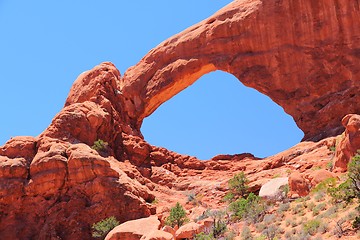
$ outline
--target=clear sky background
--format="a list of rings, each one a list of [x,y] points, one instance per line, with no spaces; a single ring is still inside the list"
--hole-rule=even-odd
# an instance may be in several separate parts
[[[87,0],[64,0],[60,1],[38,0],[29,1],[7,0],[0,0],[0,100],[1,104],[0,127],[0,145],[4,144],[10,137],[22,135],[38,136],[50,123],[52,119],[62,108],[72,83],[80,73],[87,70],[104,61],[112,61],[123,74],[128,67],[136,64],[146,53],[169,37],[206,18],[230,2],[232,0],[130,1],[108,0],[103,1]],[[164,147],[177,152],[208,159],[218,154],[231,154],[249,152],[261,157],[269,156],[286,149],[298,143],[303,136],[291,117],[267,97],[243,85],[232,75],[222,72],[213,72],[202,77],[194,84],[164,104],[149,117],[144,120],[142,131],[145,138],[151,144]]]

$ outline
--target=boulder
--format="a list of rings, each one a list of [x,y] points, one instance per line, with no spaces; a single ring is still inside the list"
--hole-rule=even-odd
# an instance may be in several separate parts
[[[337,175],[324,169],[318,169],[320,170],[315,170],[315,171],[309,174],[308,178],[310,181],[312,187],[313,187],[320,183],[329,178],[337,178]]]
[[[182,226],[176,231],[175,235],[176,239],[184,239],[182,238],[190,239],[194,237],[195,235],[200,233],[204,230],[204,226],[194,222],[190,222]]]
[[[304,196],[308,195],[309,191],[309,185],[306,180],[298,171],[295,171],[291,173],[289,177],[288,182],[290,190],[289,195],[292,196]]]
[[[287,177],[284,177],[280,178],[275,178],[270,180],[261,187],[259,194],[259,196],[264,198],[276,200],[283,197],[282,194],[283,194],[282,187],[286,186],[289,182],[289,178]]]
[[[138,240],[142,238],[143,237],[147,238],[146,237],[150,236],[150,234],[159,229],[160,225],[160,222],[157,216],[151,216],[147,218],[143,218],[135,220],[128,221],[116,227],[111,231],[106,236],[105,240]]]
[[[144,236],[140,239],[143,240],[174,240],[174,236],[170,233],[165,231],[160,230],[156,230],[145,236]]]

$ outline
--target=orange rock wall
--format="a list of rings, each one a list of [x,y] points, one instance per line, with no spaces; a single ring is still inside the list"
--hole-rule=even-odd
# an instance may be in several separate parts
[[[128,115],[136,122],[138,130],[143,119],[154,111],[163,103],[193,83],[204,74],[216,70],[221,70],[233,74],[244,84],[257,90],[268,96],[292,116],[299,127],[305,134],[304,139],[318,140],[328,136],[337,134],[344,130],[340,121],[347,113],[360,113],[360,107],[357,103],[360,99],[358,93],[360,82],[360,16],[359,1],[313,0],[241,0],[233,2],[207,19],[170,38],[153,49],[136,65],[127,70],[120,84],[125,98]]]

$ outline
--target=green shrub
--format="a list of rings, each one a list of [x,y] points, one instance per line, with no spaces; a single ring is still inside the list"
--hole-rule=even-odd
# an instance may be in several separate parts
[[[102,239],[115,227],[120,224],[114,216],[111,216],[111,217],[104,219],[92,225],[92,236],[95,238],[102,238]]]
[[[329,195],[330,195],[335,203],[339,203],[342,202],[349,203],[354,197],[355,199],[355,193],[351,187],[351,180],[349,179],[348,178],[345,182],[341,183],[338,187],[330,188],[328,190]]]
[[[203,233],[200,233],[194,236],[194,240],[215,240],[215,239],[211,233],[205,234],[207,233],[201,232]]]
[[[170,209],[170,214],[168,218],[166,219],[165,224],[171,226],[171,227],[175,227],[176,225],[179,227],[183,225],[184,223],[188,221],[188,219],[186,215],[186,212],[179,202],[177,202],[175,206]]]
[[[228,181],[228,185],[230,190],[235,196],[239,197],[239,196],[243,197],[247,195],[248,187],[247,185],[249,181],[248,180],[245,175],[244,172],[241,172],[235,175]]]
[[[329,178],[328,178],[321,182],[316,185],[316,186],[310,191],[314,193],[321,192],[326,192],[328,188],[335,187],[337,182],[337,179],[333,177]]]
[[[262,232],[266,227],[266,225],[262,222],[258,222],[260,223],[256,223],[255,226],[257,232]]]
[[[315,235],[315,234],[317,231],[321,223],[320,220],[314,219],[309,221],[304,224],[303,228],[305,232],[310,234],[311,235]]]
[[[268,240],[273,240],[278,232],[280,230],[277,227],[271,224],[263,231],[263,233],[262,234],[266,236]]]
[[[326,168],[328,171],[332,171],[333,169],[333,164],[332,160],[330,161],[326,164]]]
[[[348,176],[350,180],[350,182],[349,186],[352,190],[355,196],[359,201],[360,197],[360,153],[358,149],[358,152],[352,159],[349,163],[348,166]]]
[[[108,147],[108,143],[102,140],[103,139],[98,139],[98,140],[94,142],[94,144],[91,148],[97,151],[98,152],[102,152],[106,151]]]
[[[291,214],[297,214],[303,210],[304,210],[304,205],[302,204],[299,204],[295,205],[291,212],[293,213]]]
[[[285,212],[289,210],[290,208],[290,203],[281,203],[279,206],[278,210],[276,211],[279,213]]]
[[[319,209],[317,210],[322,211],[326,210],[326,203],[321,203],[317,205],[314,209]]]
[[[257,237],[256,236],[255,240],[266,240],[266,236],[265,235],[261,235]]]
[[[313,203],[312,201],[307,204],[307,209],[310,211],[312,211],[315,207],[316,206],[314,202]]]
[[[222,200],[225,202],[229,202],[233,201],[235,197],[234,193],[230,192],[228,192],[223,198]]]
[[[358,149],[358,153],[352,158],[348,165],[348,179],[337,187],[336,187],[329,189],[329,193],[333,198],[335,202],[339,202],[344,201],[348,203],[349,202],[353,199],[355,198],[360,199],[360,153]]]
[[[260,197],[252,193],[251,192],[245,200],[245,198],[241,198],[234,202],[233,202],[229,205],[229,209],[233,212],[235,218],[239,219],[248,220],[251,222],[255,223],[261,221],[262,221],[264,214],[265,216],[266,207],[265,203],[260,199]]]
[[[359,229],[360,227],[360,216],[356,216],[354,222],[353,220],[352,227],[355,229]]]
[[[328,223],[324,222],[326,223],[321,222],[319,226],[318,231],[322,234],[323,234],[329,231],[329,227]]]
[[[218,238],[223,236],[227,229],[227,225],[224,220],[219,219],[218,220],[214,220],[214,223],[212,231],[212,234],[217,240]]]

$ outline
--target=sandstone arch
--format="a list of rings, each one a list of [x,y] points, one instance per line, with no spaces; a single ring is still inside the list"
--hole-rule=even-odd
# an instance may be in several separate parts
[[[248,152],[258,157],[264,157],[276,154],[297,144],[303,136],[302,132],[296,125],[292,117],[285,113],[283,109],[266,96],[253,89],[246,87],[232,75],[221,71],[214,71],[203,76],[192,85],[179,93],[171,99],[161,105],[149,116],[144,119],[141,130],[145,140],[152,145],[164,147],[169,150],[182,154],[193,156],[199,159],[209,159],[221,153],[234,154],[241,152]],[[179,141],[185,143],[179,145]]]
[[[232,74],[246,85],[254,88],[268,96],[292,116],[299,127],[304,131],[305,139],[317,140],[342,131],[341,119],[346,113],[360,113],[358,89],[360,84],[359,78],[360,74],[360,18],[359,1],[319,0],[239,0],[233,2],[205,20],[165,41],[151,51],[136,65],[127,70],[121,81],[121,88],[126,101],[126,110],[139,129],[144,117],[148,116],[161,104],[191,84],[204,74],[216,70],[221,70]]]

